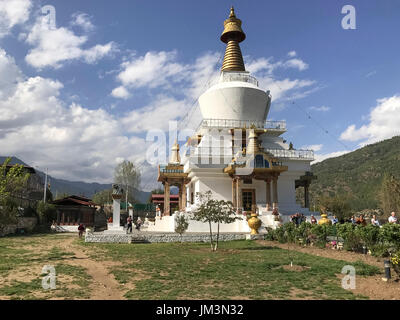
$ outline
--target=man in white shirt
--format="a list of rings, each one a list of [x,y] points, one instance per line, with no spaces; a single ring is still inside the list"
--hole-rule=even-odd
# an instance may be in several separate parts
[[[394,211],[393,213],[392,211],[391,215],[388,220],[390,222],[388,223],[392,223],[396,224],[397,222],[397,218]]]

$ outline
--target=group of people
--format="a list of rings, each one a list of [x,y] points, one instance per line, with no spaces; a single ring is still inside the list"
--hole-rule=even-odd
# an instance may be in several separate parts
[[[132,233],[133,221],[132,215],[127,218],[127,233]],[[135,224],[135,229],[139,231],[140,231],[140,228],[142,225],[143,224],[141,219],[139,216]]]
[[[297,226],[301,224],[302,222],[306,222],[306,216],[305,218],[304,214],[298,213],[295,214],[290,216],[290,221],[297,225]]]
[[[364,217],[364,215],[361,215],[357,218],[356,219],[353,215],[349,221],[350,222],[354,224],[363,225],[365,226],[367,223]],[[388,219],[388,223],[395,224],[399,223],[398,222],[398,219],[395,212],[391,212],[391,214]],[[373,215],[370,221],[372,225],[380,227],[381,225],[376,215]]]
[[[367,225],[367,220],[366,220],[364,215],[362,214],[357,217],[353,216],[349,219],[346,221],[341,221],[344,222],[348,222],[352,223],[356,225],[363,225],[363,226]],[[304,215],[299,213],[297,213],[291,216],[290,217],[292,222],[296,224],[297,225],[301,224],[304,221],[306,221]],[[388,219],[388,223],[392,223],[395,224],[399,223],[399,221],[397,217],[395,212],[392,212],[389,218]],[[377,226],[381,226],[381,225],[376,215],[373,215],[370,221],[372,225]],[[339,219],[334,215],[332,219],[332,224],[334,225],[339,223]],[[315,215],[311,215],[311,224],[317,224],[317,219],[313,216]]]

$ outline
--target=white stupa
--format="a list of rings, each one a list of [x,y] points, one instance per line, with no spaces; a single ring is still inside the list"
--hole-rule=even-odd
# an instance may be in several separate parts
[[[265,91],[258,86],[258,81],[246,71],[239,44],[246,37],[241,28],[241,21],[236,16],[232,7],[229,18],[224,23],[224,29],[220,40],[227,44],[219,81],[200,96],[199,103],[202,116],[202,121],[195,135],[187,141],[188,152],[182,156],[180,164],[170,162],[169,166],[179,170],[171,170],[163,165],[158,179],[168,186],[168,194],[170,183],[166,181],[174,181],[173,171],[181,178],[176,184],[180,189],[181,200],[179,210],[188,213],[196,206],[196,194],[211,191],[215,199],[232,201],[238,215],[248,212],[257,212],[264,226],[275,226],[272,210],[277,207],[284,222],[288,220],[290,215],[298,212],[310,216],[308,194],[308,187],[314,177],[310,171],[310,164],[314,157],[312,150],[292,150],[280,135],[286,132],[286,121],[267,121],[272,98],[269,91]],[[249,232],[246,220],[223,226],[220,232]],[[296,202],[296,187],[303,187],[305,192],[305,208]],[[189,224],[189,232],[206,231],[208,227],[194,221]],[[168,225],[170,213],[168,202],[163,219],[163,231],[173,228]],[[174,145],[173,155],[178,147]],[[172,218],[169,225],[173,225]],[[156,219],[155,230],[158,222]]]

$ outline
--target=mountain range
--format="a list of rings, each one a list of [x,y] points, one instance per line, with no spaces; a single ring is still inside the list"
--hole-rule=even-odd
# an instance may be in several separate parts
[[[310,187],[310,192],[311,208],[313,204],[312,201],[323,193],[327,193],[331,195],[338,194],[344,194],[350,196],[352,209],[359,211],[366,209],[375,209],[379,208],[379,193],[383,178],[385,173],[395,176],[398,180],[400,177],[400,136],[397,136],[383,141],[368,145],[354,151],[338,157],[330,158],[318,163],[312,165],[312,172],[317,176],[317,180],[313,181]]]

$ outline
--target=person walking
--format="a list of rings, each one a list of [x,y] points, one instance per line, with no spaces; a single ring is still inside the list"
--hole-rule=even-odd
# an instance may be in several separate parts
[[[78,228],[79,233],[79,237],[80,239],[83,235],[84,230],[85,232],[85,228],[83,224],[81,223]]]
[[[398,220],[396,216],[395,212],[391,212],[391,216],[388,218],[388,222],[390,223],[397,224]]]
[[[131,216],[130,215],[127,219],[127,233],[132,233],[132,224],[133,220]]]
[[[142,220],[140,218],[140,216],[139,216],[136,222],[136,228],[139,232],[140,230],[140,228],[142,224]]]
[[[339,222],[338,218],[334,215],[332,220],[332,224],[335,225]]]

